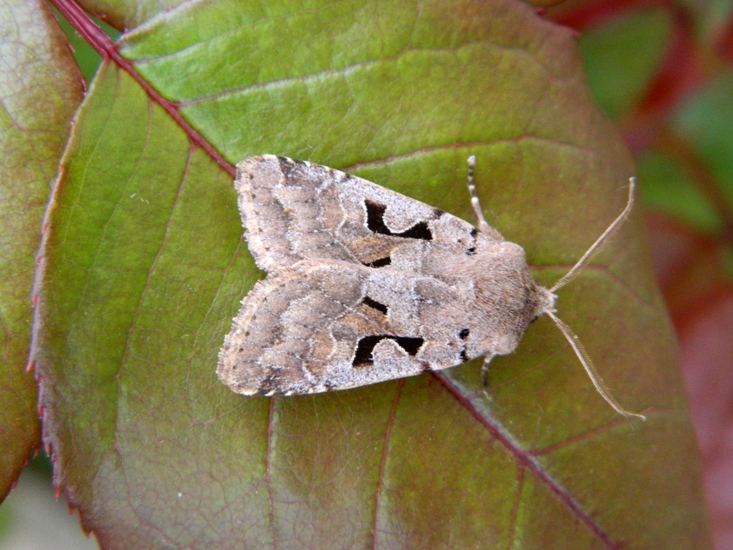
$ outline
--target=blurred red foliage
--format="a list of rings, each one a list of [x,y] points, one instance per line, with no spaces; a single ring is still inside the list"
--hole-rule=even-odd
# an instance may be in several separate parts
[[[733,549],[733,281],[725,260],[733,248],[733,207],[729,198],[733,181],[727,181],[698,155],[694,145],[676,131],[673,119],[679,107],[694,94],[704,89],[717,77],[733,71],[733,14],[716,15],[711,2],[702,2],[698,5],[664,0],[597,0],[586,2],[569,1],[548,11],[547,16],[578,31],[579,35],[600,28],[621,17],[651,8],[666,10],[672,22],[672,35],[662,59],[649,79],[645,91],[632,108],[617,119],[628,145],[636,156],[656,151],[672,157],[715,211],[720,228],[715,234],[705,233],[668,213],[654,210],[647,213],[647,227],[655,271],[678,335],[682,366],[687,386],[692,416],[703,457],[706,491],[716,548],[722,550]]]

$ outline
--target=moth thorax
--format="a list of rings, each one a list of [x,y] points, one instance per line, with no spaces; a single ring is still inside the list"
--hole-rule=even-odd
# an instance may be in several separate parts
[[[473,268],[473,273],[463,273],[473,279],[478,297],[489,302],[495,302],[495,307],[515,313],[529,309],[527,315],[534,314],[537,290],[537,286],[528,270],[525,257],[524,250],[518,245],[507,241],[488,247],[477,254]]]
[[[475,295],[474,307],[477,324],[482,327],[481,347],[493,355],[505,355],[515,350],[528,326],[546,305],[553,302],[547,295],[547,291],[536,284],[528,269],[523,249],[514,243],[503,242],[485,249],[476,255],[476,273],[472,276]]]

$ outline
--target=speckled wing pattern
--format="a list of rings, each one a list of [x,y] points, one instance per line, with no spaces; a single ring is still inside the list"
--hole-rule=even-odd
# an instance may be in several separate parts
[[[269,155],[249,158],[239,164],[235,184],[249,248],[258,266],[269,274],[247,295],[220,352],[218,375],[233,391],[247,395],[292,395],[344,389],[448,367],[484,354],[512,351],[531,319],[533,304],[527,298],[535,289],[520,246],[499,239],[450,214],[367,181],[324,166]],[[518,322],[517,311],[525,316]]]
[[[470,224],[445,212],[360,178],[321,165],[274,156],[251,157],[238,165],[238,176],[235,183],[239,196],[238,202],[250,250],[260,268],[269,272],[291,266],[302,259],[333,259],[373,267],[389,266],[404,272],[442,275],[446,259],[476,247],[476,241],[483,236]]]

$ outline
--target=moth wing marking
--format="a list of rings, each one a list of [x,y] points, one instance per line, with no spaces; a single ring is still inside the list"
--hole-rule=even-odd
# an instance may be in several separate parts
[[[292,265],[303,259],[332,259],[377,268],[389,266],[407,273],[438,275],[440,262],[451,256],[471,254],[476,248],[494,240],[463,220],[428,205],[362,179],[324,166],[270,155],[248,158],[239,164],[235,185],[239,193],[239,204],[250,250],[260,268],[269,271]]]
[[[466,360],[466,337],[470,328],[456,330],[470,322],[465,300],[456,289],[432,277],[417,277],[387,270],[377,270],[337,260],[305,261],[266,278],[247,295],[221,350],[217,372],[220,378],[236,392],[248,395],[303,394],[355,387],[457,365]]]

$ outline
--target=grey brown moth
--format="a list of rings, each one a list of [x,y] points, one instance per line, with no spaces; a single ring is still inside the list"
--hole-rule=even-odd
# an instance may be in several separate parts
[[[250,250],[258,266],[268,274],[247,294],[219,353],[218,377],[235,392],[246,395],[296,395],[346,389],[454,366],[484,356],[483,377],[485,383],[491,358],[513,352],[529,324],[543,314],[548,315],[565,335],[602,396],[619,414],[642,417],[621,408],[606,390],[589,357],[569,327],[555,316],[555,291],[571,281],[632,210],[634,181],[632,177],[627,207],[564,277],[550,289],[537,285],[527,267],[523,248],[506,240],[484,220],[473,182],[475,157],[469,158],[469,191],[478,222],[477,228],[450,214],[360,178],[324,166],[270,155],[247,158],[237,165],[238,203]]]

